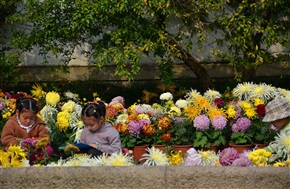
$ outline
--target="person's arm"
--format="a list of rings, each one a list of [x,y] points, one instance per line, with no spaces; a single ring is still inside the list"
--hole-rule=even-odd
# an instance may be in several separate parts
[[[111,154],[115,152],[120,152],[121,150],[121,142],[119,132],[115,130],[115,132],[112,132],[110,136],[108,137],[109,143],[107,144],[97,144],[96,147],[97,149],[102,151],[102,152]]]
[[[11,145],[18,145],[20,144],[20,140],[17,140],[15,136],[15,130],[11,128],[13,128],[13,126],[8,122],[7,122],[4,127],[2,131],[1,142],[4,147],[7,147]]]

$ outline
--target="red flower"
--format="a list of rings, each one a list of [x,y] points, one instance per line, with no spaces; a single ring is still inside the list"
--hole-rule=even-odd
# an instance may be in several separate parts
[[[266,105],[264,104],[259,104],[256,108],[256,110],[255,110],[258,116],[261,117],[265,116],[265,109]]]
[[[225,102],[224,101],[222,98],[217,98],[214,100],[214,104],[219,108],[223,107]]]
[[[167,132],[165,133],[164,133],[161,135],[161,139],[166,142],[170,141],[172,139],[172,135],[168,132]]]

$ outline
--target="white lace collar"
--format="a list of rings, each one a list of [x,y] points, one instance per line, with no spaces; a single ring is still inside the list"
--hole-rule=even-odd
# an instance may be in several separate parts
[[[20,127],[27,130],[25,131],[28,133],[29,133],[31,129],[35,122],[35,120],[31,125],[27,126],[22,125],[20,121],[18,116],[15,117],[17,117],[17,121]]]

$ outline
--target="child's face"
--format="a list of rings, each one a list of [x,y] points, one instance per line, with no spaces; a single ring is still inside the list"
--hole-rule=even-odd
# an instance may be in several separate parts
[[[18,117],[19,117],[20,122],[23,126],[27,126],[27,127],[31,125],[35,120],[36,118],[36,114],[34,112],[30,111],[25,111],[25,110],[21,112],[18,111],[16,112]]]
[[[282,119],[277,120],[270,122],[279,130],[284,126],[287,124],[287,119],[284,118]]]
[[[92,132],[94,132],[98,130],[102,125],[103,119],[103,117],[101,117],[98,119],[97,119],[93,116],[89,117],[83,116],[82,119],[87,128]]]

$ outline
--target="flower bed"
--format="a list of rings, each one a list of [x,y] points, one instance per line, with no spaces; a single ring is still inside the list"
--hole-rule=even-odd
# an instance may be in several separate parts
[[[81,108],[87,101],[81,100],[77,94],[68,91],[62,93],[53,91],[45,92],[40,85],[35,85],[29,94],[24,92],[14,94],[4,93],[0,94],[0,108],[3,119],[1,123],[1,128],[15,109],[15,101],[17,97],[33,97],[41,103],[41,107],[39,116],[45,121],[50,132],[51,142],[55,155],[48,161],[39,161],[34,165],[51,166],[62,166],[95,165],[109,166],[124,165],[129,166],[139,164],[138,160],[134,160],[132,150],[134,146],[148,145],[147,151],[143,156],[143,165],[182,165],[195,166],[199,165],[224,166],[289,166],[289,144],[284,141],[286,158],[282,159],[275,154],[270,154],[262,150],[254,148],[259,143],[267,144],[274,140],[276,133],[270,124],[261,121],[265,113],[265,105],[271,100],[277,97],[285,99],[290,102],[290,91],[264,84],[242,83],[233,88],[222,93],[212,90],[208,90],[203,94],[193,89],[186,91],[183,97],[170,92],[164,92],[159,96],[160,102],[149,104],[151,93],[145,92],[144,103],[137,103],[130,105],[125,105],[125,100],[120,96],[107,103],[107,110],[106,121],[111,123],[119,132],[121,137],[123,152],[114,154],[110,156],[105,155],[98,158],[92,158],[85,155],[74,154],[75,149],[67,148],[65,152],[60,152],[57,148],[78,141],[84,125],[80,116]],[[14,146],[7,152],[0,150],[1,166],[6,167],[28,166],[26,159],[17,157],[21,149]],[[229,148],[228,144],[253,144],[253,149],[238,154],[233,148]],[[183,156],[181,152],[174,150],[173,145],[192,145],[191,149]],[[156,149],[154,145],[165,145],[167,150],[161,151]],[[219,151],[207,151],[213,143],[218,147]],[[93,94],[92,100],[102,100],[97,94]],[[5,157],[9,160],[18,160],[6,162]]]

